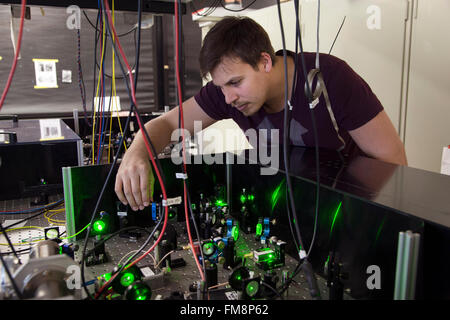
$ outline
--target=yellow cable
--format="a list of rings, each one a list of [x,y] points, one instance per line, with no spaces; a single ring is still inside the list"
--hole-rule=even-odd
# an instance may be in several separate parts
[[[119,111],[116,104],[115,98],[112,102],[113,107],[111,111],[110,128],[110,136],[109,151],[111,147],[111,141],[112,115],[115,110],[116,113],[119,127],[121,135],[122,137],[123,135],[123,131],[120,120]],[[114,49],[112,49],[112,98],[117,96],[115,78],[115,56]],[[114,0],[112,2],[112,17],[113,25],[115,24],[114,5]],[[125,140],[123,142],[125,150],[127,152],[127,148]],[[110,161],[110,151],[108,154],[108,164]],[[115,42],[115,40],[113,37],[113,42]]]
[[[22,226],[24,227],[19,227],[15,228],[7,229],[8,232],[11,231],[19,230],[24,229],[28,229],[32,228],[37,229],[43,229],[43,227],[37,226]],[[0,235],[2,233],[4,233],[0,231]]]
[[[123,135],[123,131],[120,120],[119,111],[117,108],[116,112],[118,123],[121,134],[122,137]],[[113,78],[114,80],[114,96],[118,95],[117,94],[116,92],[115,81],[115,77]],[[125,140],[123,142],[125,151],[127,151],[127,148]],[[114,3],[114,0],[113,1]]]
[[[19,227],[6,230],[8,231],[8,232],[17,230],[26,229],[43,229],[43,227],[35,226],[26,226],[22,227]],[[19,246],[29,244],[35,242],[40,241],[40,239],[36,239],[28,242],[18,243],[12,243],[12,245],[17,246]],[[0,243],[0,245],[6,246],[10,246],[9,245],[8,243]],[[4,232],[0,232],[0,234],[2,233]]]
[[[64,206],[63,208],[48,210],[44,213],[44,217],[46,218],[49,223],[56,225],[64,226],[65,224],[65,220],[52,219],[53,216],[66,211],[65,210]]]
[[[93,123],[92,134],[92,164],[95,164],[95,128],[96,112],[96,108],[94,107]],[[98,106],[100,106],[99,91],[101,76],[102,71],[103,63],[100,63],[99,77],[98,78],[96,93],[96,97],[98,100]],[[102,33],[103,31],[102,42],[102,49],[101,60],[99,61],[103,61],[105,48],[105,18],[103,15],[103,28]],[[98,142],[101,143],[101,141]]]
[[[84,231],[90,224],[87,225],[82,229],[73,235],[61,238],[59,239],[63,240],[68,239],[74,237]]]
[[[61,212],[55,212],[50,215],[47,215],[47,213],[44,214],[44,216],[47,220],[49,223],[58,224],[65,224],[66,221],[64,220],[52,219],[53,216]]]
[[[112,51],[112,90],[110,99],[113,99],[112,102],[113,109],[109,110],[110,112],[110,127],[109,132],[108,155],[108,164],[110,163],[111,145],[112,125],[112,119],[113,115],[112,110],[116,109],[115,108],[115,98],[114,100],[115,94],[115,54],[113,46],[111,49]],[[115,9],[114,0],[112,2],[112,21],[114,27],[115,25]],[[111,41],[115,42],[114,35]]]

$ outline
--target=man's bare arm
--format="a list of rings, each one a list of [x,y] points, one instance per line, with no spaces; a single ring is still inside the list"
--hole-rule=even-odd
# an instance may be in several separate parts
[[[125,204],[129,204],[133,210],[144,209],[150,202],[149,176],[151,168],[150,158],[145,144],[143,135],[140,130],[136,135],[132,144],[125,154],[118,171],[115,184],[115,191],[120,201]],[[156,118],[151,120],[144,125],[157,154],[158,154],[170,143],[172,132],[178,128],[179,124],[179,108],[177,107]],[[183,103],[183,110],[184,126],[192,135],[194,130],[194,121],[202,121],[202,126],[204,129],[216,121],[206,114],[192,97]]]
[[[367,123],[359,128],[349,131],[350,134],[361,150],[371,157],[387,162],[403,165],[407,165],[407,160],[404,146],[397,133],[391,121],[384,110]]]

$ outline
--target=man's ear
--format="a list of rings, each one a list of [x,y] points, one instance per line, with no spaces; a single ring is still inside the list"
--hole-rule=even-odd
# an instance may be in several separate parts
[[[272,59],[270,55],[271,54],[265,53],[267,52],[262,52],[261,55],[260,63],[263,71],[268,72],[272,69],[273,64]]]

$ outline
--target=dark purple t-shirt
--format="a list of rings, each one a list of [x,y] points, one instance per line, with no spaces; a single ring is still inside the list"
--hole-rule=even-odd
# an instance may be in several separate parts
[[[320,68],[330,99],[331,107],[339,129],[339,134],[345,141],[344,154],[349,155],[361,153],[348,132],[365,124],[383,110],[383,106],[365,81],[344,61],[331,55],[320,54]],[[211,118],[219,120],[232,118],[244,132],[249,129],[279,129],[279,143],[283,142],[284,111],[276,113],[266,113],[262,107],[255,115],[247,117],[235,108],[226,103],[220,88],[209,82],[196,94],[195,99],[200,106]],[[298,59],[297,86],[291,100],[293,108],[291,117],[289,138],[291,145],[311,147],[315,146],[315,142],[310,109],[304,90],[305,80],[302,70],[300,55]],[[342,146],[335,129],[326,105],[325,99],[322,95],[318,104],[314,109],[314,116],[318,133],[319,148],[337,150]],[[308,71],[315,68],[315,53],[304,53],[306,65]],[[288,55],[295,57],[294,53],[288,51]],[[277,55],[282,55],[282,51],[278,51]]]

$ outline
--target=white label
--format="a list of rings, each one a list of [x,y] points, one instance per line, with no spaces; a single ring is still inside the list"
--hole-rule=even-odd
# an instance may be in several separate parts
[[[165,200],[162,201],[162,205],[165,206],[171,206],[181,204],[182,200],[182,198],[180,195],[179,197],[173,198],[168,198],[167,201]]]
[[[306,251],[302,250],[301,251],[300,249],[299,254],[300,259],[302,259],[306,257],[307,256]]]
[[[141,269],[141,271],[145,278],[146,277],[154,276],[156,274],[150,269],[152,268],[146,267],[145,267]]]
[[[72,71],[70,70],[62,70],[62,82],[65,83],[72,83]]]
[[[183,180],[187,179],[187,174],[183,173],[176,173],[176,178],[179,179],[183,179]]]
[[[443,149],[441,165],[441,173],[443,174],[450,175],[450,148],[448,147],[444,147]]]
[[[57,80],[56,65],[57,59],[33,59],[34,64],[35,68],[36,83],[34,89],[50,88],[58,88]]]
[[[238,300],[239,296],[238,298],[238,293],[235,291],[231,291],[229,292],[225,292],[225,294],[228,300]]]
[[[96,111],[99,112],[99,111],[106,112],[114,112],[121,111],[120,98],[119,96],[113,96],[111,101],[111,96],[106,96],[104,97],[95,97],[94,102],[94,106]]]
[[[0,143],[2,143],[6,141],[6,135],[4,134],[0,134]],[[3,132],[5,131],[2,129],[0,129],[0,133]]]
[[[62,138],[61,127],[61,123],[59,119],[42,119],[40,120],[39,120],[41,136],[41,140],[52,139]]]

